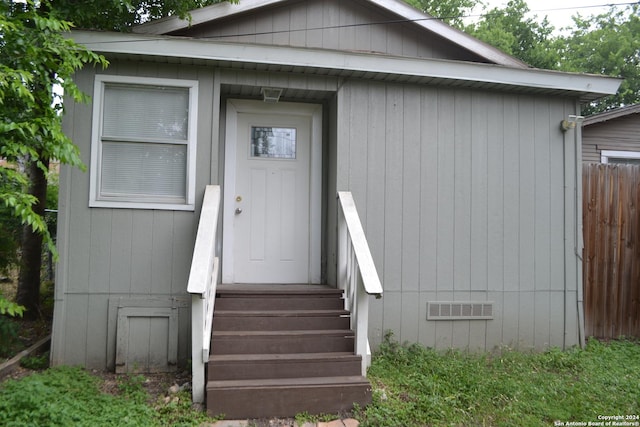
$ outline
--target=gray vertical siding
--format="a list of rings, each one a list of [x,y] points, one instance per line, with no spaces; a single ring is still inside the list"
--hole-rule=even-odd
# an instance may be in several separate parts
[[[559,99],[460,90],[350,81],[340,89],[337,102],[337,187],[353,191],[385,290],[384,299],[373,302],[371,317],[371,339],[378,344],[386,330],[392,330],[399,340],[417,341],[436,348],[454,347],[487,350],[502,344],[538,348],[576,344],[577,340],[575,268],[574,242],[565,243],[565,172],[572,181],[573,164],[564,160],[564,138],[557,124],[569,114],[575,114],[575,105]],[[494,301],[494,320],[426,321],[427,301]],[[565,297],[565,274],[572,285]]]
[[[379,344],[385,331],[393,330],[397,338],[438,348],[457,347],[488,351],[501,344],[538,349],[577,343],[577,274],[572,231],[574,210],[565,196],[565,179],[570,187],[575,174],[571,151],[565,152],[565,139],[557,124],[578,107],[561,99],[468,90],[339,79],[335,77],[123,62],[115,62],[105,73],[139,76],[193,79],[199,80],[196,212],[88,208],[89,173],[63,167],[61,174],[59,241],[61,261],[58,269],[52,363],[80,364],[92,368],[113,367],[116,342],[116,314],[119,303],[130,307],[137,299],[179,301],[179,361],[188,359],[190,321],[186,285],[204,185],[221,182],[224,155],[224,109],[219,102],[222,96],[250,96],[261,86],[283,86],[300,99],[324,99],[326,120],[324,214],[326,218],[324,245],[328,265],[322,276],[335,285],[336,190],[349,190],[353,192],[385,291],[384,299],[372,301],[370,317],[372,343]],[[494,301],[494,319],[486,321],[427,321],[427,301]],[[70,103],[65,128],[80,149],[84,163],[90,165],[91,106]],[[92,93],[95,71],[86,70],[78,74],[77,81],[83,91]],[[135,321],[133,330],[144,334],[145,322]]]
[[[197,158],[196,163],[196,208],[194,212],[178,211],[88,208],[89,184],[88,172],[62,167],[61,178],[59,236],[58,245],[61,257],[57,271],[52,364],[77,364],[93,368],[115,367],[117,306],[144,305],[151,300],[179,306],[178,357],[182,364],[189,358],[190,312],[184,301],[195,235],[204,188],[208,183],[221,183],[224,147],[219,138],[224,131],[224,123],[218,120],[225,115],[220,106],[223,85],[248,88],[249,94],[262,86],[277,85],[305,93],[309,91],[335,92],[339,82],[336,78],[325,76],[312,78],[302,75],[220,70],[202,67],[114,62],[103,73],[121,75],[187,79],[199,81]],[[90,165],[92,107],[68,102],[68,114],[65,119],[65,131],[79,147],[85,165]],[[77,75],[77,83],[84,92],[92,95],[95,71],[85,70]],[[144,334],[145,322],[132,318],[132,332]],[[148,326],[147,334],[154,334],[153,326]]]
[[[445,44],[441,38],[434,34],[424,37],[424,30],[414,24],[394,21],[403,21],[403,17],[396,17],[380,9],[369,3],[356,0],[303,0],[269,8],[256,13],[221,20],[180,31],[176,35],[238,42],[283,45],[300,47],[334,49],[352,51],[375,52],[401,56],[466,60],[484,62],[474,54],[458,47]]]
[[[199,81],[200,97],[198,104],[199,125],[198,130],[196,191],[196,212],[92,208],[88,208],[89,186],[89,172],[63,167],[61,172],[60,195],[59,247],[61,259],[57,272],[52,357],[52,363],[78,364],[92,368],[103,368],[114,361],[106,349],[115,342],[115,316],[109,314],[109,301],[116,297],[145,299],[151,297],[164,298],[170,305],[173,298],[184,299],[200,206],[205,185],[217,176],[217,163],[211,164],[212,150],[217,153],[217,139],[213,138],[211,122],[212,111],[216,101],[212,100],[214,82],[212,70],[207,68],[150,65],[131,63],[113,63],[104,73],[153,77],[195,79]],[[79,147],[84,165],[90,165],[91,137],[91,105],[70,104],[71,112],[65,119],[65,131]],[[190,319],[188,307],[181,307],[179,317],[180,339],[179,358],[183,364],[187,359],[189,346],[184,337],[189,337]],[[85,70],[77,75],[77,83],[85,93],[93,94],[94,70]]]

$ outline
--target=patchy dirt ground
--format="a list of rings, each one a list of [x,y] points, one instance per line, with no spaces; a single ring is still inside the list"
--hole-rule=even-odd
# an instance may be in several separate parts
[[[159,398],[164,398],[183,390],[190,390],[191,383],[191,376],[189,372],[184,372],[149,374],[139,374],[141,381],[141,385],[148,394],[150,402],[157,402]],[[118,384],[126,378],[126,374],[117,374],[110,372],[92,370],[91,373],[102,380],[101,390],[105,393],[117,395],[120,393]],[[138,376],[138,374],[131,374],[131,376]]]
[[[141,378],[145,378],[141,382],[142,386],[149,396],[148,399],[149,404],[155,407],[170,403],[175,398],[174,394],[185,389],[190,389],[191,381],[190,373],[186,372],[177,372],[175,373],[149,374],[139,374]],[[120,383],[126,381],[127,375],[101,371],[91,370],[91,374],[101,379],[101,384],[100,388],[102,392],[114,395],[121,395]],[[290,418],[283,419],[279,418],[263,419],[247,420],[245,424],[226,424],[229,425],[244,425],[248,427],[290,427],[297,426],[294,419]],[[31,374],[35,371],[18,366],[9,374],[0,378],[0,383],[8,379],[19,379]],[[205,410],[201,405],[194,405],[194,409],[199,410]],[[215,427],[216,423],[208,424],[204,423],[203,427],[210,426]],[[138,374],[132,374],[133,377],[138,376]]]
[[[121,395],[121,390],[120,385],[131,377],[139,377],[142,388],[146,391],[149,396],[148,400],[151,405],[160,402],[168,403],[174,394],[180,391],[186,390],[190,390],[191,384],[191,375],[187,372],[164,373],[152,374],[134,374],[130,375],[95,370],[91,370],[90,373],[101,380],[100,388],[102,392],[114,395]],[[25,368],[18,365],[5,375],[0,375],[0,383],[9,379],[20,379],[38,371]]]

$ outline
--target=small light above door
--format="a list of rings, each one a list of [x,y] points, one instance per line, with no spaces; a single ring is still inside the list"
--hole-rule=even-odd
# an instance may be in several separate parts
[[[269,103],[276,103],[278,102],[283,90],[282,88],[276,88],[264,87],[262,88],[261,89],[261,93],[263,97],[264,102]]]

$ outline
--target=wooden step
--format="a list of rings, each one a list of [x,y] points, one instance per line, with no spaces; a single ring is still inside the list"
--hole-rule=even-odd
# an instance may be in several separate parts
[[[246,284],[219,284],[216,289],[216,298],[252,296],[259,296],[263,298],[275,298],[308,297],[321,297],[334,298],[342,296],[343,291],[338,289],[322,285],[309,285],[305,284],[301,285],[291,284],[276,285]]]
[[[350,325],[349,311],[341,310],[290,310],[276,311],[272,310],[260,311],[216,310],[213,319],[213,329],[217,331],[243,331],[282,330],[307,330],[318,329],[322,330],[335,329],[349,329]]]
[[[311,414],[336,413],[352,409],[354,402],[365,407],[371,400],[370,384],[361,374],[362,358],[354,354],[354,333],[350,329],[350,313],[344,310],[343,292],[326,286],[310,285],[234,285],[218,285],[214,312],[211,351],[207,368],[207,410],[210,415],[225,414],[226,419],[289,417],[305,411]]]
[[[334,352],[332,353],[307,353],[285,354],[215,355],[210,356],[207,369],[209,381],[232,380],[263,379],[318,377],[357,376],[361,374],[361,357],[348,352]]]
[[[316,296],[298,296],[294,295],[285,298],[248,295],[237,295],[221,294],[216,299],[215,306],[216,310],[221,310],[225,311],[238,310],[246,311],[255,310],[269,310],[278,311],[291,309],[306,310],[338,310],[344,308],[344,301],[339,294],[327,296],[326,295]]]
[[[207,386],[207,413],[213,417],[223,413],[226,419],[286,417],[292,417],[301,412],[307,412],[311,414],[330,413],[336,413],[352,409],[354,402],[363,407],[371,402],[371,388],[366,378],[359,376],[343,376],[339,377],[326,377],[250,380],[222,381],[208,381]]]
[[[354,352],[354,332],[349,330],[305,330],[283,331],[218,331],[214,330],[212,334],[211,354],[268,354],[309,353],[332,352]]]

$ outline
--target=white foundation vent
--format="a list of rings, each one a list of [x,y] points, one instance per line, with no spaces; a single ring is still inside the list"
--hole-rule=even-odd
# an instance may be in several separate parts
[[[427,303],[427,320],[489,320],[493,319],[493,301],[434,301]]]

